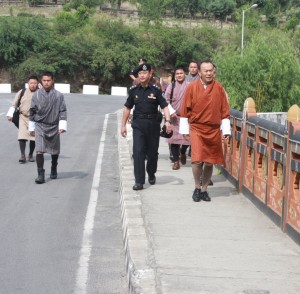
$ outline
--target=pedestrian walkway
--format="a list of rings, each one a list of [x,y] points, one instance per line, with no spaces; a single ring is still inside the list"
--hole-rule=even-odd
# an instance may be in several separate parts
[[[167,143],[161,138],[156,185],[152,186],[146,182],[143,190],[137,192],[132,190],[134,182],[131,154],[131,129],[129,124],[127,140],[118,135],[119,143],[122,212],[125,247],[132,293],[195,294],[210,293],[237,294],[296,294],[300,293],[300,247],[277,227],[273,222],[253,205],[246,197],[241,194],[214,168],[213,185],[209,187],[209,195],[213,198],[211,202],[192,202],[192,194],[194,187],[190,160],[176,172],[172,170]]]

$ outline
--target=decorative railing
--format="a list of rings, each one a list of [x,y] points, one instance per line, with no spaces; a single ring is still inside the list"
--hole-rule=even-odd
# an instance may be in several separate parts
[[[234,183],[239,191],[244,193],[254,204],[268,215],[282,230],[290,235],[296,242],[300,244],[300,193],[299,189],[300,175],[300,110],[297,105],[293,105],[289,110],[287,114],[282,114],[284,120],[284,124],[276,122],[260,117],[255,108],[255,103],[252,98],[248,98],[245,102],[243,112],[231,109],[231,116],[232,136],[230,140],[224,142],[225,166],[223,169],[224,174]]]

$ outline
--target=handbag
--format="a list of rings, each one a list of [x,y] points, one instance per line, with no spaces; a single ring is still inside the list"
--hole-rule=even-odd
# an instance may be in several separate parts
[[[13,114],[12,121],[17,128],[19,128],[19,117],[20,113],[19,110],[16,109],[14,113]]]
[[[168,133],[166,131],[166,125],[164,125],[161,130],[160,135],[161,137],[166,138],[167,138],[167,139],[172,137],[173,133],[173,130],[170,131],[172,132]]]
[[[22,89],[21,93],[20,94],[18,99],[18,103],[16,108],[13,114],[12,121],[17,128],[19,128],[19,119],[20,113],[19,108],[21,101],[22,98],[26,89]]]

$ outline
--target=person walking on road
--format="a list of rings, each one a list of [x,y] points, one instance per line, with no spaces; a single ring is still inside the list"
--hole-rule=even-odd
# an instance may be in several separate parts
[[[38,172],[38,176],[35,180],[36,184],[41,184],[45,183],[44,157],[44,153],[48,153],[51,154],[52,163],[51,168],[50,179],[57,179],[57,169],[58,159],[60,152],[60,134],[66,132],[67,128],[67,110],[63,94],[54,89],[54,84],[53,73],[47,72],[42,75],[42,88],[35,92],[32,98],[30,110],[30,117],[29,128],[30,134],[36,138],[36,160]]]
[[[155,174],[157,170],[158,152],[160,136],[160,124],[163,117],[157,107],[160,106],[164,113],[165,117],[165,122],[168,134],[172,131],[170,121],[170,116],[168,108],[168,104],[162,95],[162,91],[156,86],[150,83],[151,73],[150,75],[151,67],[149,64],[142,64],[138,69],[139,84],[130,88],[128,97],[124,106],[121,129],[121,136],[126,137],[127,133],[126,124],[132,108],[134,107],[133,117],[131,125],[133,132],[133,151],[134,169],[135,183],[132,190],[142,190],[145,182],[145,160],[147,159],[146,169],[150,185],[154,185],[156,182],[156,178]]]
[[[18,109],[20,114],[19,115],[19,124],[18,137],[19,145],[21,156],[18,162],[22,164],[26,163],[26,157],[25,153],[26,147],[26,142],[29,141],[29,147],[28,162],[34,162],[33,154],[35,147],[35,137],[30,135],[28,129],[29,123],[30,107],[33,94],[37,91],[39,82],[36,76],[33,75],[28,78],[28,89],[22,89],[18,91],[12,103],[12,105],[9,109],[7,113],[7,117],[8,121],[12,122],[14,112]]]
[[[182,105],[180,124],[180,133],[190,136],[192,151],[191,155],[193,178],[194,176],[195,187],[192,198],[195,202],[204,201],[211,201],[207,191],[208,184],[211,178],[214,164],[224,165],[224,159],[223,154],[221,129],[224,139],[231,136],[230,121],[230,115],[229,106],[223,86],[218,82],[214,80],[214,65],[209,61],[203,61],[200,65],[200,79],[190,84],[187,88]],[[202,188],[200,181],[202,174],[202,162],[204,165],[202,183]]]
[[[180,112],[184,94],[188,84],[185,80],[186,76],[184,68],[178,65],[175,70],[175,81],[173,82],[167,87],[165,95],[167,101],[175,112],[171,116],[171,121],[173,133],[172,137],[166,140],[170,145],[171,152],[172,156],[173,165],[172,170],[178,170],[180,167],[179,158],[182,165],[186,165],[186,151],[190,144],[189,138],[185,137],[181,134],[179,132]]]

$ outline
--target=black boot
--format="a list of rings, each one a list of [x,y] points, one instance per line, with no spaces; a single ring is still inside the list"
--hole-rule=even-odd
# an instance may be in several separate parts
[[[35,180],[35,181],[37,184],[41,184],[45,183],[45,170],[43,169],[38,168],[38,176]]]
[[[52,179],[56,179],[57,177],[57,165],[52,165],[51,168],[50,178]]]

